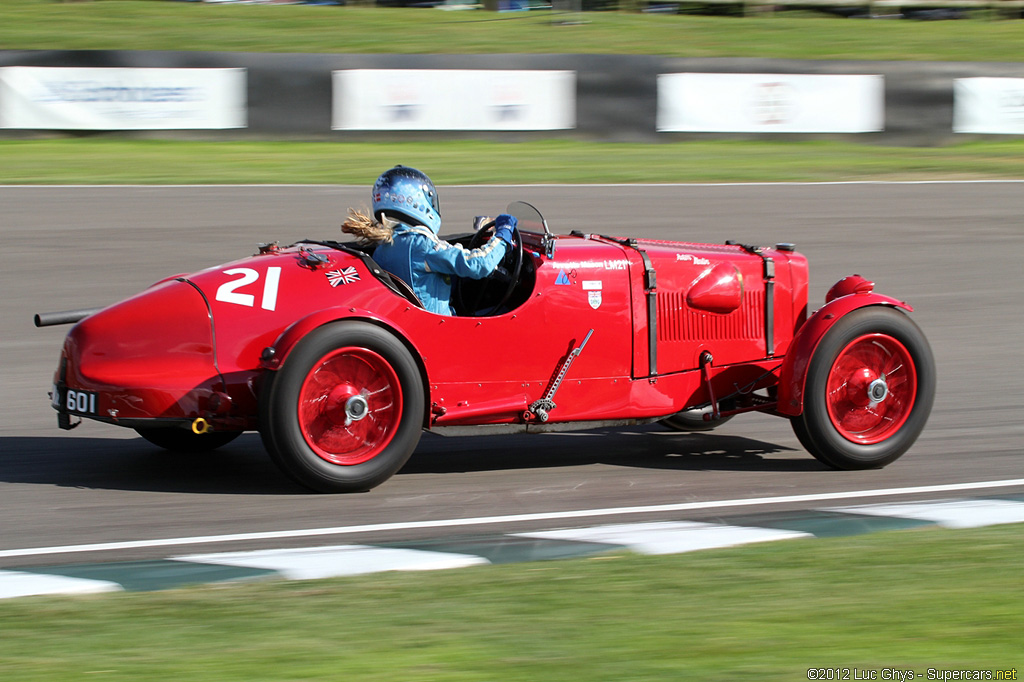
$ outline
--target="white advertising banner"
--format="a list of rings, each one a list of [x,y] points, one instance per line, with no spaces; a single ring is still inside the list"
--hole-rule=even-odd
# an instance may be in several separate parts
[[[0,128],[68,130],[149,130],[242,128],[247,126],[246,69],[4,67],[0,71]]]
[[[519,131],[571,129],[575,127],[576,74],[572,71],[450,70],[334,70],[332,130],[462,130]]]
[[[663,132],[804,133],[861,133],[882,131],[884,127],[884,78],[880,75],[855,75],[677,73],[658,75],[657,131]]]
[[[954,79],[954,119],[953,128],[956,133],[998,134],[1024,134],[1024,78],[1007,78],[977,77],[977,78]]]

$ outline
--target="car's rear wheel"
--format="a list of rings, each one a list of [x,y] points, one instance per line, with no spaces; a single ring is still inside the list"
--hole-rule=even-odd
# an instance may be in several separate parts
[[[346,321],[332,323],[316,329],[298,343],[282,367],[270,380],[260,396],[262,439],[273,460],[288,475],[306,487],[322,492],[352,492],[370,489],[387,480],[405,464],[419,442],[424,416],[424,391],[419,369],[406,347],[390,333],[367,322]]]
[[[135,428],[136,432],[147,441],[171,452],[190,454],[208,452],[227,444],[234,440],[241,435],[241,431],[210,431],[201,434],[182,428],[166,428],[152,427],[150,428]]]
[[[923,333],[905,314],[891,308],[873,306],[851,312],[838,321],[826,334],[811,358],[806,381],[803,414],[792,419],[793,429],[802,445],[822,462],[839,469],[861,469],[882,467],[897,459],[916,441],[930,414],[936,383],[933,354]]]

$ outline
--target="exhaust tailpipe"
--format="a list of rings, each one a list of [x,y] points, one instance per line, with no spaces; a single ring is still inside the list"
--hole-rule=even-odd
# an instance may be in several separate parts
[[[91,309],[84,309],[44,313],[39,313],[34,316],[34,323],[36,327],[42,327],[76,323],[85,318],[101,310],[101,308],[95,308]]]

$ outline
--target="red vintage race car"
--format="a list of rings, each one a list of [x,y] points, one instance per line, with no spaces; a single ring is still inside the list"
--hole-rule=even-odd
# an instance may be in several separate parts
[[[244,431],[257,430],[276,465],[301,484],[322,492],[360,491],[381,484],[406,464],[424,429],[449,434],[537,432],[656,422],[680,431],[707,430],[740,413],[758,411],[789,418],[802,446],[825,464],[842,470],[881,467],[897,459],[915,442],[929,416],[936,384],[933,355],[907,304],[874,292],[872,283],[855,274],[833,285],[823,306],[808,317],[808,262],[787,243],[768,248],[740,244],[708,245],[586,234],[554,235],[536,208],[516,201],[507,210],[519,219],[515,245],[491,277],[454,283],[455,317],[425,312],[410,287],[379,267],[368,250],[351,243],[304,241],[290,246],[260,245],[257,255],[196,273],[171,277],[107,309],[38,315],[36,325],[76,322],[64,344],[51,395],[60,428],[69,429],[82,417],[131,428],[153,443],[174,451],[210,450],[227,443]],[[497,362],[467,362],[494,347],[524,349]],[[453,239],[471,248],[486,240],[483,231]]]

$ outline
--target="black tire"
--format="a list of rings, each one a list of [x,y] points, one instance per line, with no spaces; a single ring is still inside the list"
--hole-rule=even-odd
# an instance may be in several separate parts
[[[260,396],[261,437],[273,461],[293,480],[313,490],[328,493],[365,491],[382,483],[403,467],[418,443],[424,421],[425,394],[419,368],[404,344],[386,330],[365,322],[341,320],[315,329],[296,345],[279,371],[268,377]]]
[[[911,447],[923,429],[930,414],[936,386],[936,376],[933,354],[923,333],[906,314],[890,307],[872,306],[853,311],[842,318],[827,332],[812,356],[805,385],[803,413],[791,420],[797,439],[815,457],[832,468],[848,470],[880,468],[894,461]]]
[[[188,429],[171,427],[167,428],[135,428],[136,432],[147,441],[157,446],[172,452],[190,454],[202,453],[211,451],[229,443],[241,435],[241,431],[209,431],[203,434],[197,434]]]
[[[708,432],[730,421],[733,415],[722,417],[716,420],[705,421],[704,414],[711,412],[711,407],[701,409],[697,408],[678,412],[659,421],[659,423],[672,430],[685,433],[694,432]]]

